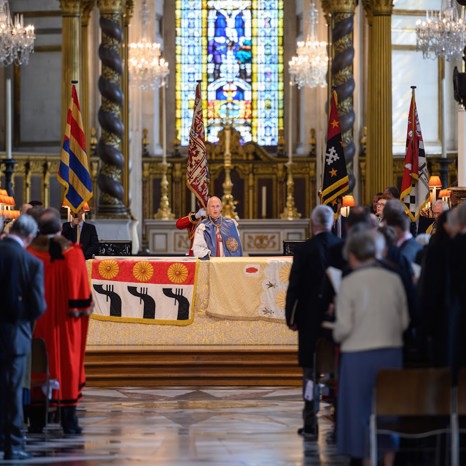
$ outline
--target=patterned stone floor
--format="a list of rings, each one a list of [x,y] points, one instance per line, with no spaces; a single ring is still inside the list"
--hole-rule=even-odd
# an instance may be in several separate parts
[[[33,455],[33,459],[20,462],[9,462],[0,460],[0,464],[23,464],[83,466],[131,465],[140,466],[311,466],[348,466],[348,459],[337,456],[335,445],[330,439],[332,424],[329,406],[323,403],[319,415],[319,441],[305,441],[295,432],[301,424],[302,403],[300,389],[287,387],[230,387],[121,388],[117,389],[86,388],[78,413],[85,433],[81,436],[64,436],[57,425],[50,424],[43,435],[29,434],[26,450]],[[430,443],[402,449],[397,456],[396,466],[445,466],[449,464],[448,452],[441,448],[437,450],[438,456]],[[466,464],[466,458],[461,458],[461,464]]]
[[[62,437],[52,423],[44,435],[32,434],[28,436],[27,451],[35,457],[19,464],[91,466],[125,465],[182,466],[190,465],[235,466],[286,466],[319,465],[346,466],[349,461],[335,455],[335,445],[326,439],[332,426],[328,407],[323,409],[320,418],[320,436],[318,442],[305,441],[295,433],[300,423],[302,404],[300,390],[296,388],[270,387],[201,387],[176,387],[172,388],[127,388],[111,389],[87,388],[78,411],[81,423],[84,428],[84,436]],[[6,465],[13,462],[0,461]]]

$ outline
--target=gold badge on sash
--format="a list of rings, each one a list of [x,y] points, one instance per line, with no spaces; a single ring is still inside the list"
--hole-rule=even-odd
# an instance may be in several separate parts
[[[232,237],[229,237],[226,241],[225,243],[228,250],[234,253],[235,252],[238,250],[239,245],[236,239]]]

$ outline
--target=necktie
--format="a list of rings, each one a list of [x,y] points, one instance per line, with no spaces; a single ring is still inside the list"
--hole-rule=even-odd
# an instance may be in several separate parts
[[[217,226],[216,231],[216,256],[219,257],[221,256],[220,245],[221,241],[220,230]]]
[[[79,223],[76,227],[77,231],[76,232],[76,239],[77,237],[76,242],[78,243],[80,242],[81,226]]]

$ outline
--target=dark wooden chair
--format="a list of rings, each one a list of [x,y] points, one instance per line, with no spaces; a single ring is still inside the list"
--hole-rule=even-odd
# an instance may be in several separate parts
[[[44,413],[45,419],[44,426],[47,427],[51,411],[49,400],[49,396],[51,389],[51,382],[49,368],[49,363],[48,354],[45,341],[43,338],[32,338],[31,355],[31,389],[38,388],[44,392],[44,402],[45,406]],[[55,414],[55,418],[59,424],[60,416],[60,407],[58,403],[55,408],[52,408]]]
[[[420,369],[404,369],[400,370],[388,369],[380,371],[377,375],[374,392],[372,413],[370,419],[370,444],[372,464],[377,464],[377,434],[396,434],[402,437],[414,439],[432,436],[437,436],[436,457],[439,465],[439,441],[442,434],[452,434],[451,409],[452,392],[451,383],[451,371],[447,368],[425,368]],[[444,460],[441,465],[447,464]]]
[[[460,460],[461,452],[461,439],[465,440],[466,434],[466,367],[459,370],[457,385],[453,387],[452,402],[453,402],[452,417],[453,426],[452,451],[452,466],[460,466],[462,458],[464,463],[466,453],[463,451],[463,456]]]
[[[306,240],[297,240],[293,241],[285,240],[283,242],[283,255],[286,256],[292,256],[294,255],[294,251],[296,247],[304,242]]]
[[[125,240],[116,240],[110,241],[100,240],[99,243],[99,247],[98,256],[132,256],[132,242]]]

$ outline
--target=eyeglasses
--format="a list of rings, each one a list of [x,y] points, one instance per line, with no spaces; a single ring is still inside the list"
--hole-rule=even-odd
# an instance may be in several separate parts
[[[377,206],[385,206],[386,203],[384,202],[377,202]]]

